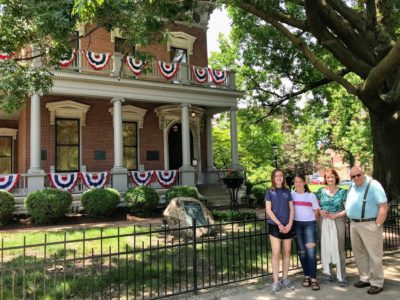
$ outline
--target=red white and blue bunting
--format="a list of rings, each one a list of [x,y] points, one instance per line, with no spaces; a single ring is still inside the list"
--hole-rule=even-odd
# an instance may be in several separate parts
[[[179,64],[177,63],[168,63],[161,61],[157,61],[157,64],[161,74],[168,80],[171,80],[179,70]]]
[[[225,71],[209,69],[210,75],[212,79],[213,82],[217,85],[219,85],[223,83],[226,79],[227,75],[227,71]]]
[[[132,178],[134,183],[138,186],[146,186],[150,184],[153,178],[154,172],[155,171],[130,171],[130,174]]]
[[[88,50],[84,50],[84,52],[86,59],[91,66],[96,70],[100,70],[104,68],[107,64],[109,61],[111,57],[111,53],[101,53],[95,52]]]
[[[89,173],[81,172],[80,175],[85,186],[90,189],[99,188],[103,188],[106,184],[108,182],[109,176],[109,172],[91,173]]]
[[[77,51],[77,49],[72,49],[69,53],[62,55],[62,56],[59,62],[59,65],[64,68],[67,67],[72,64],[75,58]]]
[[[20,174],[8,174],[10,175],[0,176],[0,190],[4,190],[8,192],[12,189],[13,189],[19,180],[20,176]]]
[[[192,70],[193,76],[197,82],[202,83],[203,83],[208,81],[208,69],[203,67],[193,66],[192,65]]]
[[[126,62],[129,68],[135,76],[137,76],[141,75],[142,69],[143,71],[144,64],[142,60],[136,59],[135,58],[131,56],[127,56],[126,58]]]
[[[76,184],[79,177],[79,173],[60,174],[54,173],[49,173],[48,175],[51,183],[53,187],[60,190],[71,191],[72,191]]]
[[[155,173],[157,181],[164,187],[167,188],[171,187],[175,182],[177,179],[178,171],[176,170],[156,170]]]
[[[4,60],[11,59],[15,53],[16,52],[13,52],[10,54],[0,52],[0,60]]]

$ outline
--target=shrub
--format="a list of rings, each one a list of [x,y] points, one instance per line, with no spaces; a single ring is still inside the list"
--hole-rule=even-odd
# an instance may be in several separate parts
[[[211,212],[214,219],[214,220],[219,221],[229,222],[230,221],[236,221],[253,220],[257,218],[256,213],[254,212],[248,212],[232,211],[233,210],[226,211],[215,210],[215,209]]]
[[[120,194],[117,190],[110,188],[106,188],[102,189],[91,189],[83,193],[81,197],[81,201],[82,205],[85,210],[88,217],[95,219],[100,219],[110,215],[115,211],[120,201]]]
[[[0,191],[0,224],[5,224],[12,218],[12,214],[15,209],[15,201],[14,197],[11,193],[1,190]]]
[[[165,196],[166,200],[166,204],[167,204],[173,199],[179,197],[189,197],[197,199],[199,198],[197,190],[194,187],[190,186],[174,186],[167,191]]]
[[[130,213],[142,215],[149,215],[153,214],[153,210],[156,209],[159,203],[159,194],[154,188],[146,186],[140,186],[142,187],[137,187],[129,189],[125,195],[125,200]]]
[[[265,193],[267,189],[267,188],[265,185],[261,184],[256,184],[258,185],[254,185],[252,189],[252,193],[256,199],[257,204],[259,205],[263,205],[264,201]]]
[[[25,206],[28,212],[31,216],[32,221],[38,224],[45,224],[54,223],[58,219],[62,217],[67,213],[72,202],[72,196],[68,192],[60,190],[52,189],[46,189],[44,190],[40,190],[29,193],[25,200]]]

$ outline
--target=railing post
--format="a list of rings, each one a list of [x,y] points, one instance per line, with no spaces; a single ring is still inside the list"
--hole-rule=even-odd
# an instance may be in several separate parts
[[[229,88],[232,90],[236,90],[236,82],[235,78],[236,72],[234,70],[230,70],[229,72],[228,70],[229,78]]]
[[[111,76],[116,77],[123,77],[123,72],[120,73],[123,62],[122,63],[123,56],[121,53],[117,52],[115,52],[113,56],[113,69],[111,75]]]
[[[179,69],[181,84],[188,84],[189,82],[189,65],[187,64],[180,64],[180,69]]]
[[[193,232],[192,231],[193,237],[193,279],[193,289],[195,294],[199,293],[198,292],[197,279],[197,252],[196,247],[197,249],[196,230],[196,220],[194,217],[192,220],[193,228],[192,226]]]

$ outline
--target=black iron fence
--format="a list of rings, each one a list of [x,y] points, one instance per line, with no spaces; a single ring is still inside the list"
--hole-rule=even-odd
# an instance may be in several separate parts
[[[191,227],[180,227],[173,229],[151,226],[145,228],[132,226],[131,232],[118,228],[116,234],[104,235],[102,229],[98,237],[89,237],[89,230],[83,230],[81,238],[67,238],[66,232],[61,239],[49,240],[45,235],[43,243],[30,243],[25,237],[22,246],[6,246],[3,240],[0,249],[1,258],[0,281],[0,299],[150,299],[163,298],[267,275],[272,273],[270,247],[265,219],[258,220],[224,223],[202,226],[197,226],[195,221]],[[399,206],[391,205],[387,221],[384,227],[384,250],[397,249],[400,243],[399,232]],[[294,246],[289,268],[294,269],[300,268],[300,263]],[[346,233],[347,258],[352,256],[349,237]],[[201,228],[206,231],[206,235],[197,239],[194,234]]]

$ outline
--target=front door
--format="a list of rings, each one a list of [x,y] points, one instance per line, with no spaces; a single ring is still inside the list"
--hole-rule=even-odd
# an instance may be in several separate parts
[[[169,169],[172,170],[179,169],[182,165],[182,128],[180,123],[175,123],[170,129],[168,135],[169,162]],[[191,162],[193,159],[193,136],[190,130],[190,156]]]

